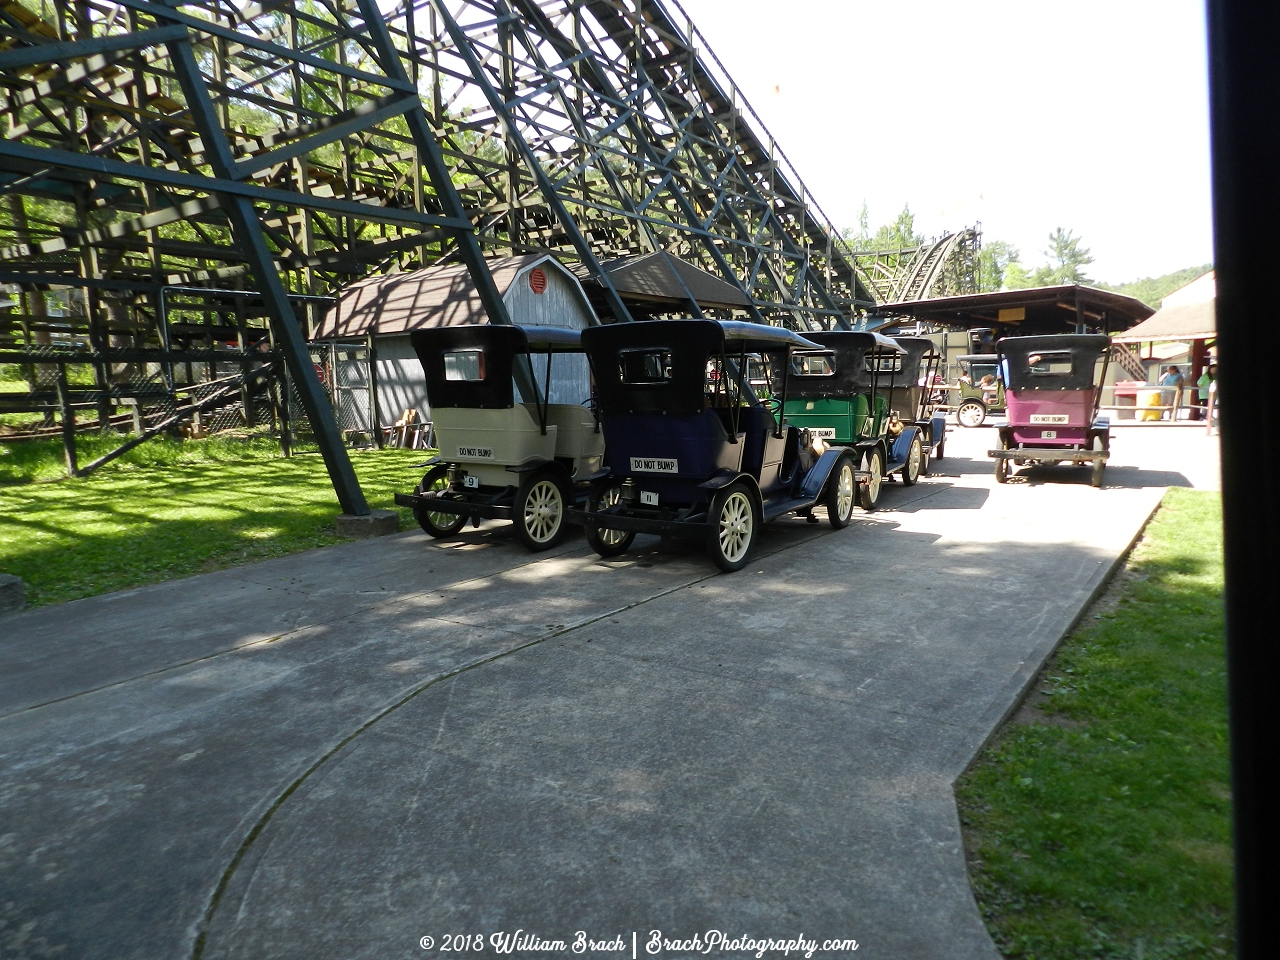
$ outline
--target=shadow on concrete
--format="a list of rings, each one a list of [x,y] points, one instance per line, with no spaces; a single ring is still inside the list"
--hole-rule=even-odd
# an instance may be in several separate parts
[[[929,463],[929,476],[937,478],[957,478],[965,476],[988,474],[992,472],[991,461],[986,459],[977,459],[961,456],[948,456],[941,461],[933,460]]]
[[[578,546],[530,555],[496,528],[450,546],[415,532],[20,615],[23,635],[0,646],[18,670],[8,694],[22,702],[24,678],[65,692],[62,701],[0,718],[0,797],[6,829],[0,860],[0,938],[21,930],[28,954],[188,957],[203,930],[206,956],[343,958],[421,955],[419,936],[523,928],[546,936],[730,929],[761,935],[857,936],[867,957],[996,957],[970,896],[950,784],[1036,671],[1128,540],[1112,519],[1092,518],[1096,543],[955,542],[874,513],[840,531],[792,517],[766,526],[757,561],[736,575],[720,576],[698,546],[641,538],[621,560],[603,561]],[[1062,522],[1061,537],[1081,539],[1089,518]],[[190,623],[176,635],[169,611],[183,603]]]
[[[1108,466],[1104,473],[1103,488],[1111,487],[1135,489],[1175,487],[1193,487],[1186,475],[1173,471],[1147,470],[1139,467],[1118,464]],[[1033,486],[1048,483],[1072,484],[1090,486],[1091,470],[1087,467],[1040,464],[1014,468],[1007,482],[1011,484],[1025,484]]]
[[[924,510],[979,510],[986,504],[990,496],[988,488],[962,486],[938,479],[931,473],[928,481],[914,487],[905,489],[895,484],[896,489],[886,490],[879,505],[881,510],[904,513],[914,513]]]
[[[410,701],[332,757],[331,766],[290,795],[232,877],[210,927],[208,958],[250,955],[373,957],[388,943],[385,930],[534,929],[538,931],[750,929],[766,936],[795,923],[820,936],[859,936],[867,956],[996,956],[970,903],[949,784],[1013,695],[1015,675],[1031,676],[1072,614],[1066,603],[1006,632],[991,627],[1028,611],[1029,579],[1053,573],[1068,594],[1097,574],[1098,556],[1079,547],[1060,551],[1053,563],[1026,543],[955,547],[934,571],[959,582],[982,582],[987,603],[941,627],[926,593],[913,617],[890,592],[870,603],[881,584],[865,576],[856,601],[842,584],[866,563],[864,549],[831,537],[813,545],[822,556],[779,554],[754,575],[720,576],[650,602],[623,619],[606,619],[443,682]],[[896,532],[887,523],[865,534],[935,550],[934,537]],[[813,562],[832,573],[815,583]],[[1001,572],[1018,583],[991,583]]]

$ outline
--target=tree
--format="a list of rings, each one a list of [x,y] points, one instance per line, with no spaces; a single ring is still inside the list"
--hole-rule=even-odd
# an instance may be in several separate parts
[[[1137,298],[1155,309],[1159,308],[1164,297],[1213,269],[1213,264],[1210,263],[1186,268],[1154,278],[1143,278],[1118,285],[1102,283],[1096,283],[1100,288]]]
[[[871,248],[879,250],[901,249],[917,247],[925,242],[924,236],[916,233],[914,229],[914,216],[909,209],[909,205],[905,204],[903,209],[894,222],[881,226],[870,240]]]
[[[1081,246],[1081,238],[1074,237],[1071,231],[1058,227],[1049,237],[1049,247],[1044,252],[1050,259],[1050,264],[1046,267],[1036,271],[1037,285],[1049,285],[1075,283],[1080,284],[1091,283],[1090,279],[1085,275],[1082,268],[1094,262],[1089,249]]]
[[[1039,285],[1034,274],[1020,263],[1015,262],[1008,265],[1005,269],[1002,289],[1022,289]]]
[[[1003,289],[1015,289],[1076,283],[1085,284],[1092,282],[1081,269],[1094,261],[1089,249],[1081,246],[1082,239],[1073,235],[1072,231],[1059,227],[1049,235],[1049,247],[1043,252],[1050,262],[1030,271],[1017,261],[1016,254],[1003,270]],[[983,254],[988,246],[993,247],[1001,241],[984,246]]]
[[[1006,241],[996,240],[983,244],[978,254],[978,292],[992,292],[1009,287],[1008,280],[1019,275],[1025,276],[1026,272],[1019,262],[1021,254],[1016,247]]]
[[[909,209],[909,205],[905,204],[902,211],[892,223],[880,226],[874,235],[869,234],[867,206],[864,202],[859,218],[859,227],[856,231],[852,228],[845,228],[841,234],[854,251],[879,251],[896,250],[917,247],[925,242],[924,236],[916,233],[914,229],[914,216]]]

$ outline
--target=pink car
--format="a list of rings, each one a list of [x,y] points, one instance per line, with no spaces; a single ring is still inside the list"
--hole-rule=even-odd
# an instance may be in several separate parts
[[[1097,416],[1110,348],[1110,338],[1104,335],[1068,334],[1006,338],[999,340],[997,349],[1006,387],[1006,420],[996,423],[1001,447],[988,453],[995,459],[996,482],[1006,483],[1012,467],[1028,463],[1058,463],[1066,461],[1092,466],[1092,485],[1100,488],[1109,451],[1109,419]]]

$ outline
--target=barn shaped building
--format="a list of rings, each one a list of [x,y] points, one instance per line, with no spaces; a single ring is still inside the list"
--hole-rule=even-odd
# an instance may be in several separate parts
[[[369,347],[373,363],[371,383],[377,398],[377,419],[382,424],[392,423],[407,410],[416,410],[419,420],[430,420],[424,372],[410,343],[409,332],[427,328],[489,323],[489,318],[466,266],[447,263],[401,274],[372,277],[348,286],[317,327],[313,340],[363,343]],[[536,254],[490,259],[489,267],[513,323],[583,329],[599,321],[577,277],[551,255]],[[558,359],[550,403],[580,403],[590,396],[589,372],[585,356],[568,356]]]

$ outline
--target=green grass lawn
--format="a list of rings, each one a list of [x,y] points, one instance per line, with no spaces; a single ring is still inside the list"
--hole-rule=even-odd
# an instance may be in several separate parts
[[[338,542],[332,525],[339,508],[320,455],[306,452],[285,460],[272,440],[262,437],[198,441],[152,440],[84,479],[56,479],[63,470],[59,440],[0,444],[0,571],[24,578],[29,605],[47,604],[198,573]],[[423,472],[412,468],[430,457],[425,451],[389,450],[352,453],[353,464],[372,508],[393,508],[393,493],[411,491]],[[118,444],[119,439],[88,437],[81,445],[81,463]],[[410,511],[400,510],[402,530],[414,523]]]
[[[1043,960],[1106,958],[1159,960],[1233,955],[1230,803],[1226,713],[1220,499],[1217,493],[1171,489],[1122,575],[1052,660],[1032,698],[956,786],[972,879],[987,925],[1005,955]]]

